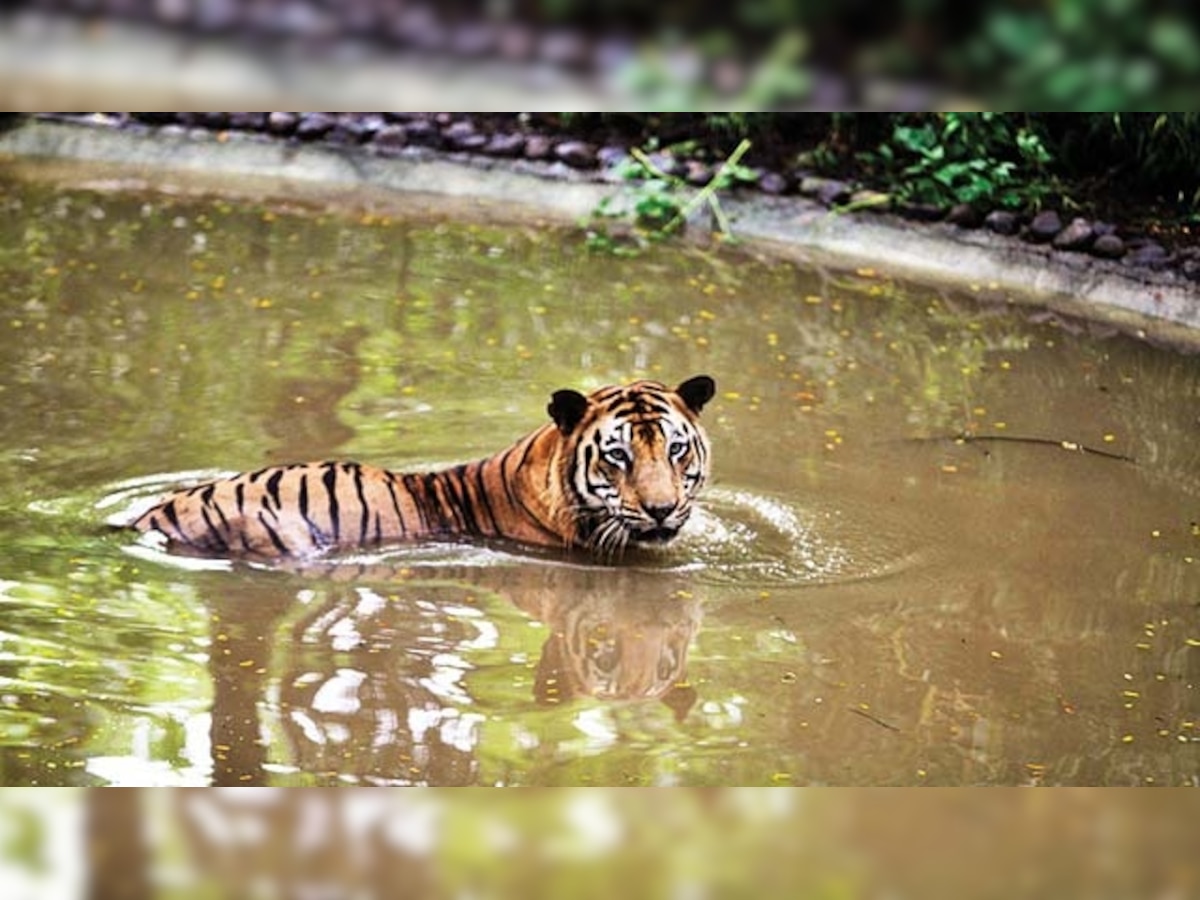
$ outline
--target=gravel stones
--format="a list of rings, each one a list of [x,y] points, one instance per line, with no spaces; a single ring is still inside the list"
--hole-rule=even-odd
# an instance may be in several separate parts
[[[1051,243],[1057,249],[1069,251],[1085,251],[1092,244],[1094,237],[1092,225],[1089,221],[1083,218],[1076,217],[1064,228],[1053,237]]]
[[[1092,253],[1102,258],[1117,259],[1123,256],[1126,251],[1126,246],[1124,241],[1114,233],[1100,234],[1093,243],[1091,249]]]
[[[256,112],[133,113],[122,116],[57,114],[53,116],[112,127],[158,128],[165,134],[201,137],[205,130],[223,135],[234,132],[274,139],[347,147],[362,146],[381,156],[398,156],[407,152],[444,151],[557,164],[560,177],[564,167],[592,174],[598,180],[617,181],[638,140],[594,132],[573,136],[553,116],[411,112],[349,113],[272,111]],[[1155,239],[1157,233],[1132,232],[1108,222],[1076,216],[1065,224],[1059,211],[1047,208],[1029,219],[1018,212],[963,203],[942,205],[895,201],[895,197],[869,187],[782,166],[777,159],[773,168],[755,164],[753,183],[761,194],[777,196],[796,192],[829,208],[842,207],[855,214],[893,211],[915,223],[941,221],[962,229],[982,228],[1001,237],[1018,236],[1027,243],[1040,245],[1039,253],[1086,255],[1102,260],[1121,261],[1124,266],[1149,270],[1173,269],[1180,277],[1200,282],[1200,244],[1188,245],[1186,232],[1172,232],[1170,245]],[[653,167],[697,190],[710,183],[720,165],[719,158],[662,148],[648,154]],[[471,37],[483,42],[483,33]]]
[[[584,141],[570,140],[557,144],[554,148],[554,157],[575,169],[585,169],[594,167],[596,163],[596,147]]]
[[[1025,232],[1026,239],[1036,243],[1046,243],[1052,241],[1063,228],[1059,214],[1053,210],[1043,210],[1035,215],[1029,224]]]
[[[996,234],[1007,236],[1015,235],[1020,227],[1020,219],[1016,214],[1006,210],[993,210],[984,219],[984,227]]]

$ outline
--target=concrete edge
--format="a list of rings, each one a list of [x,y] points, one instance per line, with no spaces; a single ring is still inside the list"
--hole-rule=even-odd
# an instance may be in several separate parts
[[[355,149],[264,140],[250,137],[117,129],[29,119],[0,135],[0,161],[19,168],[23,161],[79,161],[106,164],[113,179],[159,184],[167,173],[176,188],[249,196],[326,200],[340,199],[400,208],[416,205],[447,214],[486,214],[494,218],[540,217],[575,223],[618,188],[564,167],[413,151],[386,158]],[[837,268],[868,265],[901,276],[1003,298],[1007,302],[1048,308],[1065,315],[1108,324],[1130,334],[1190,352],[1200,351],[1200,288],[1173,271],[1139,270],[1080,254],[1067,254],[982,231],[971,231],[944,224],[923,225],[876,213],[837,214],[800,197],[735,196],[721,201],[741,241],[773,254]]]

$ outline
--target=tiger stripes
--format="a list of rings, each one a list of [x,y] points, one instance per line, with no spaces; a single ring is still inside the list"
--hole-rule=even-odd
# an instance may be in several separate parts
[[[502,539],[546,547],[577,547],[612,557],[631,543],[666,543],[678,534],[709,474],[709,443],[696,417],[715,392],[714,380],[704,375],[688,379],[673,390],[653,380],[602,388],[586,396],[570,389],[554,392],[547,410],[552,420],[493,456],[431,472],[397,472],[349,461],[328,461],[267,467],[172,492],[130,524],[139,531],[161,533],[174,551],[210,556],[266,558],[310,558],[333,551],[371,548],[416,539],[461,536]]]

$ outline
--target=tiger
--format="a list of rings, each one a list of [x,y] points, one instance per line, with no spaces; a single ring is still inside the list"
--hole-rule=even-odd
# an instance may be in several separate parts
[[[338,551],[355,551],[426,538],[492,538],[545,548],[575,549],[614,559],[631,546],[664,546],[674,539],[692,514],[696,498],[710,476],[710,444],[697,416],[715,394],[715,382],[709,375],[696,375],[672,389],[652,379],[602,387],[586,395],[570,388],[554,391],[546,408],[550,421],[495,454],[479,460],[424,472],[396,472],[375,466],[337,460],[270,466],[174,491],[129,523],[137,531],[162,535],[169,550],[192,555],[263,559],[312,559]]]

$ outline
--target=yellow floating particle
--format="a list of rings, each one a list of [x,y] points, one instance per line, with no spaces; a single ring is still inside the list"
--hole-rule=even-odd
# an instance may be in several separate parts
[[[989,652],[990,657],[997,660],[1002,659],[1003,656],[1001,652],[993,650]]]
[[[855,270],[859,276],[867,278],[874,277],[877,275],[877,271],[873,268],[869,267],[861,267]]]
[[[1115,434],[1109,433],[1105,433],[1102,437],[1103,443],[1111,443],[1115,442],[1116,438]]]
[[[779,783],[790,781],[792,776],[788,773],[782,772],[777,772],[772,774],[771,779],[772,782]]]
[[[919,778],[923,778],[927,777],[927,770],[918,768],[916,771],[916,773]]]
[[[1134,740],[1134,736],[1131,734],[1126,734],[1122,736],[1121,741],[1124,743],[1132,743]]]
[[[1200,639],[1190,637],[1185,639],[1185,644],[1190,647],[1200,647]]]
[[[724,398],[730,400],[736,400],[741,398],[740,392],[734,391],[726,391],[723,395]]]
[[[1003,370],[1009,370],[1013,367],[1011,361],[1007,360],[1003,360],[999,363],[999,367]]]
[[[698,311],[698,315],[701,319],[710,320],[710,321],[716,319],[716,314],[706,309],[702,309]]]
[[[997,430],[1005,430],[1007,427],[1007,423],[1003,421],[997,421],[993,423],[993,427]]]
[[[956,474],[959,470],[957,465],[951,464],[944,464],[940,466],[940,471],[946,474]]]
[[[255,666],[255,661],[251,659],[242,660],[238,665],[243,668],[249,668]]]
[[[256,306],[261,309],[266,309],[272,307],[272,301],[268,298],[258,298],[256,301]]]
[[[1121,696],[1128,698],[1136,699],[1140,698],[1140,692],[1132,690],[1125,690],[1121,692]]]
[[[818,305],[823,303],[823,298],[819,296],[815,295],[807,295],[803,298],[805,303],[811,305]]]
[[[1151,645],[1146,642],[1135,642],[1135,648],[1141,650],[1147,650],[1151,649]],[[1200,645],[1200,642],[1197,643]]]
[[[1158,528],[1151,531],[1151,538],[1158,538],[1161,536],[1161,532]]]

